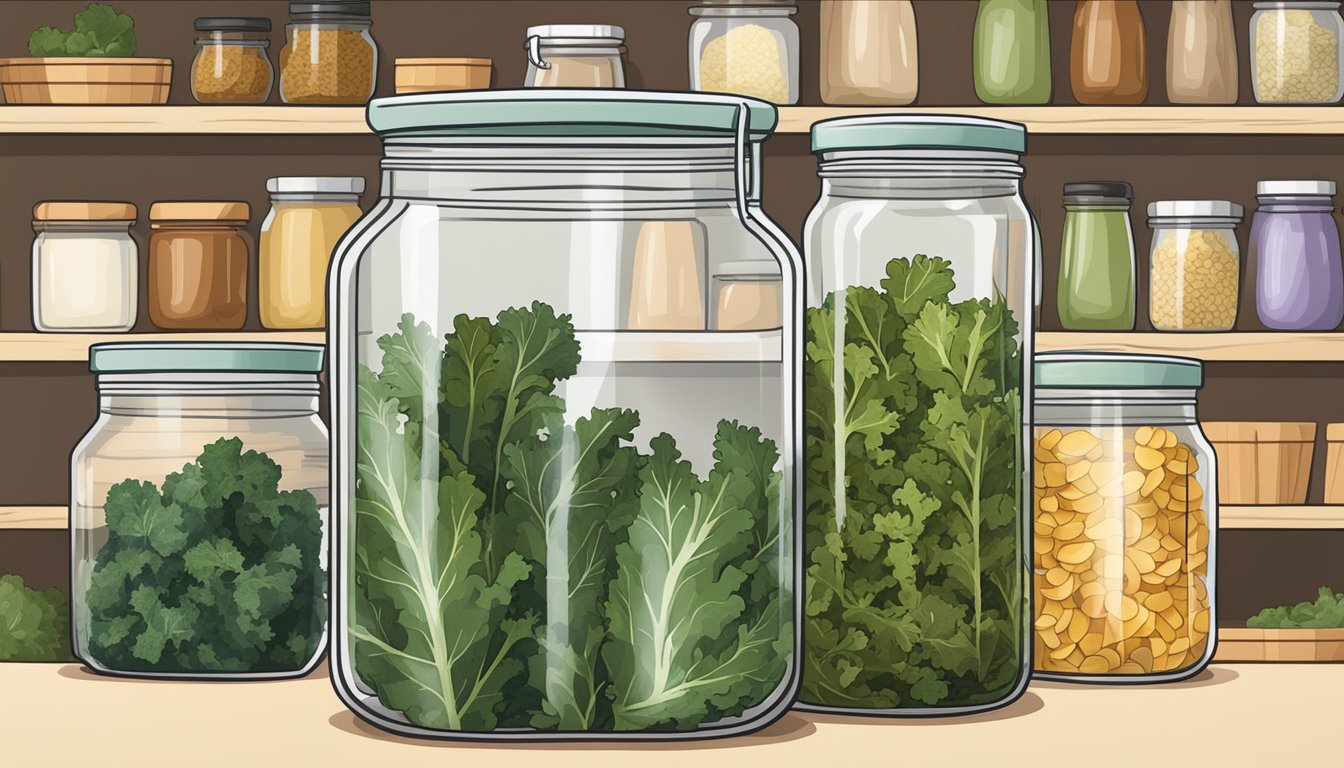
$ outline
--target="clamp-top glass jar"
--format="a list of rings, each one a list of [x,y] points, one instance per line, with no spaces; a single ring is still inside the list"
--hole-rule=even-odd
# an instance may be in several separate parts
[[[371,6],[369,0],[328,0],[327,2],[289,3],[291,23],[286,26],[286,44],[280,52],[280,97],[285,104],[340,105],[364,104],[374,93],[379,50],[371,34]]]
[[[624,88],[626,84],[623,61],[625,32],[622,27],[605,25],[571,25],[531,26],[527,31],[527,49],[529,65],[524,83],[525,87],[571,88]]]
[[[795,690],[799,590],[795,548],[801,266],[797,254],[761,226],[747,186],[749,145],[770,135],[777,117],[773,106],[735,97],[620,91],[522,90],[380,98],[370,106],[370,124],[384,139],[382,199],[342,242],[331,275],[337,542],[334,550],[333,678],[346,705],[383,728],[417,736],[492,740],[709,737],[756,729],[786,711]],[[782,322],[751,330],[711,331],[708,278],[747,258],[770,263],[779,278]]]
[[[106,344],[93,347],[89,366],[97,376],[99,418],[73,452],[71,476],[72,605],[75,655],[97,672],[131,676],[221,679],[298,677],[311,672],[324,652],[327,590],[325,531],[328,500],[328,436],[317,414],[323,351],[318,344],[220,344],[163,342]]]
[[[1028,439],[1023,404],[1030,400],[1035,225],[1020,193],[1027,131],[1014,123],[945,116],[879,116],[825,121],[813,126],[812,149],[819,155],[823,194],[805,224],[810,303],[807,312],[805,565],[809,578],[801,700],[808,709],[874,714],[957,714],[1004,705],[1025,690],[1029,671],[1026,578],[1025,450]]]
[[[1037,677],[1085,682],[1152,682],[1185,679],[1201,671],[1214,656],[1216,636],[1214,585],[1217,520],[1215,455],[1198,424],[1195,394],[1203,385],[1202,363],[1191,359],[1134,355],[1053,353],[1037,355],[1034,409],[1034,511],[1035,666]]]
[[[785,0],[713,0],[688,10],[696,18],[691,27],[689,36],[690,86],[695,91],[739,94],[781,105],[797,104],[799,97],[799,30],[792,17],[798,10],[796,3]]]

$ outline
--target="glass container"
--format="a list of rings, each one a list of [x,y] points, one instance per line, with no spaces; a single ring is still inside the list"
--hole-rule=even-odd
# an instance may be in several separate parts
[[[1028,105],[1042,105],[1050,103],[1052,92],[1049,16],[1046,0],[980,0],[974,31],[973,65],[976,96],[985,104]]]
[[[1177,0],[1171,4],[1171,18],[1168,37],[1167,64],[1167,91],[1169,101],[1174,104],[1235,104],[1238,98],[1239,78],[1235,24],[1230,0]]]
[[[153,342],[95,345],[89,358],[98,391],[98,418],[73,452],[71,475],[71,570],[74,646],[77,657],[96,672],[127,676],[224,679],[300,677],[314,670],[325,649],[327,577],[325,532],[328,503],[328,438],[318,412],[323,352],[321,345]]]
[[[1135,322],[1135,294],[1136,272],[1135,243],[1129,214],[1133,195],[1132,186],[1123,182],[1084,182],[1065,184],[1064,191],[1065,224],[1061,251],[1057,303],[1061,326],[1067,330],[1132,330]]]
[[[1251,19],[1250,46],[1254,54],[1251,60],[1251,75],[1256,101],[1262,103],[1310,104],[1334,104],[1344,97],[1344,18],[1340,15],[1338,2],[1257,2]]]
[[[791,2],[725,0],[721,3],[696,5],[688,10],[695,19],[691,26],[689,38],[690,86],[695,91],[739,94],[781,105],[797,104],[799,97],[799,30],[791,17],[797,13],[797,5]]]
[[[1238,311],[1240,280],[1240,253],[1235,230],[1243,216],[1242,206],[1226,201],[1157,201],[1148,206],[1148,225],[1152,230],[1149,295],[1150,321],[1155,329],[1166,331],[1225,331],[1234,328]]]
[[[1028,679],[1026,454],[1028,434],[1023,404],[1030,403],[1035,224],[1021,194],[1026,130],[1015,123],[950,116],[878,116],[824,120],[813,127],[812,148],[819,157],[823,192],[804,229],[809,291],[806,319],[805,400],[806,465],[804,546],[808,593],[800,702],[806,709],[882,715],[952,715],[1001,706],[1022,694]]]
[[[782,327],[782,278],[776,263],[768,260],[754,261],[724,262],[714,276],[714,314],[711,320],[711,328],[721,331],[756,330]]]
[[[339,696],[358,715],[394,732],[425,737],[492,740],[699,738],[753,731],[784,713],[795,694],[800,587],[797,567],[800,259],[764,225],[749,184],[751,144],[769,137],[777,117],[771,105],[735,97],[634,91],[527,89],[378,99],[370,107],[370,125],[385,141],[379,204],[342,241],[331,274],[337,541],[332,669]],[[721,334],[708,326],[709,276],[744,258],[770,262],[781,278],[782,326]]]
[[[1148,85],[1146,38],[1142,16],[1137,0],[1079,0],[1074,16],[1070,67],[1072,92],[1078,103],[1086,105],[1141,105],[1147,97]]]
[[[192,67],[192,95],[201,104],[264,104],[270,96],[275,72],[267,55],[271,20],[264,18],[197,18],[195,22],[197,52]]]
[[[626,84],[623,57],[626,52],[624,44],[625,33],[623,27],[607,25],[570,25],[531,26],[527,31],[528,67],[524,83],[525,87],[571,88],[624,88]]]
[[[1336,184],[1332,181],[1262,181],[1257,184],[1258,207],[1253,217],[1250,239],[1251,254],[1256,264],[1256,303],[1258,316],[1266,327],[1277,330],[1320,331],[1335,330],[1344,318],[1344,270],[1342,266],[1339,228],[1334,216]]]
[[[36,330],[47,332],[118,332],[132,330],[137,320],[138,273],[138,249],[128,230],[137,217],[136,207],[131,203],[50,201],[37,204],[33,212],[33,228],[36,234],[32,248],[32,320]]]
[[[150,239],[148,301],[151,320],[161,329],[231,330],[242,328],[246,321],[249,247],[244,230],[250,217],[250,206],[244,202],[159,202],[150,207],[151,235]]]
[[[1163,682],[1190,678],[1206,668],[1216,647],[1215,593],[1217,515],[1215,454],[1197,421],[1196,393],[1203,385],[1202,364],[1196,360],[1141,355],[1052,353],[1037,355],[1034,412],[1034,536],[1033,559],[1035,674],[1037,678],[1082,682]]]
[[[331,2],[289,3],[291,21],[286,27],[286,44],[280,52],[280,95],[283,103],[305,105],[356,105],[365,103],[374,93],[378,60],[378,46],[371,34],[371,5],[367,0],[336,0]]]
[[[358,199],[366,186],[362,177],[276,177],[266,181],[272,207],[262,225],[259,252],[259,287],[260,319],[263,326],[274,329],[323,328],[325,323],[327,273],[332,253],[340,239],[362,214]]]
[[[912,103],[918,95],[919,65],[915,9],[911,0],[821,0],[821,65],[820,80],[821,100],[827,104],[850,105],[903,105]]]

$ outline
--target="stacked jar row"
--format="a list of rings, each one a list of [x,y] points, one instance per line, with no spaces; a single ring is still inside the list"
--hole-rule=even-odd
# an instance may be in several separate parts
[[[1257,314],[1262,324],[1274,330],[1333,330],[1344,320],[1344,275],[1333,198],[1337,186],[1331,181],[1262,181],[1257,184],[1258,207],[1252,219],[1249,254],[1256,264],[1255,291]],[[1155,329],[1165,331],[1228,331],[1236,326],[1242,275],[1241,254],[1235,230],[1243,218],[1242,206],[1226,201],[1159,201],[1148,205],[1148,225],[1153,230],[1149,252],[1149,320]],[[1067,330],[1131,330],[1135,323],[1135,249],[1130,217],[1133,189],[1124,182],[1089,182],[1064,185],[1065,227],[1061,250],[1057,303],[1061,325]]]

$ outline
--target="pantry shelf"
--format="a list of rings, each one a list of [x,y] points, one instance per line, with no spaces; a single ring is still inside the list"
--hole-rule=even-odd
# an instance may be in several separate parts
[[[1344,333],[1249,332],[1203,333],[1119,333],[1041,332],[1035,335],[1036,351],[1103,351],[1184,356],[1208,361],[1344,362]]]
[[[218,106],[2,106],[0,110],[0,134],[185,134],[208,135],[241,134],[273,135],[278,134],[365,134],[369,132],[362,107]]]
[[[64,506],[9,506],[0,508],[0,530],[68,530],[68,508]]]
[[[1218,511],[1220,529],[1301,530],[1344,530],[1344,506],[1312,506],[1296,505],[1292,506],[1221,506]]]
[[[173,341],[178,342],[280,342],[325,343],[326,335],[321,332],[260,332],[198,333],[80,334],[44,333],[0,333],[0,362],[72,362],[87,361],[89,349],[92,345],[111,342]]]

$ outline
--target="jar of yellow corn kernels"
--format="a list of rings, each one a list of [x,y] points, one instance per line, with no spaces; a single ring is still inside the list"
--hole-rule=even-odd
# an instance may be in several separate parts
[[[799,30],[792,18],[799,10],[794,0],[706,0],[703,4],[691,7],[688,12],[696,18],[691,26],[689,40],[691,90],[749,96],[781,105],[796,104],[799,99]]]
[[[1344,19],[1339,12],[1340,2],[1256,2],[1251,20],[1250,36],[1252,81],[1256,102],[1263,103],[1306,104],[1329,104],[1338,102],[1344,95]]]
[[[290,3],[291,23],[286,26],[286,44],[280,53],[280,95],[283,102],[289,104],[351,105],[365,103],[374,93],[378,54],[377,46],[371,34],[371,9],[368,0],[335,0],[330,2]]]
[[[1202,363],[1182,358],[1110,354],[1049,353],[1035,356],[1033,571],[1036,676],[1049,679],[1116,682],[1170,681],[1190,677],[1202,670],[1213,656],[1216,632],[1214,594],[1216,514],[1214,453],[1197,423],[1195,392],[1202,387]]]
[[[1150,254],[1150,319],[1155,329],[1166,331],[1225,331],[1234,328],[1238,309],[1240,278],[1240,252],[1234,228],[1242,221],[1243,207],[1227,201],[1159,201],[1148,205],[1148,224],[1153,233]]]

